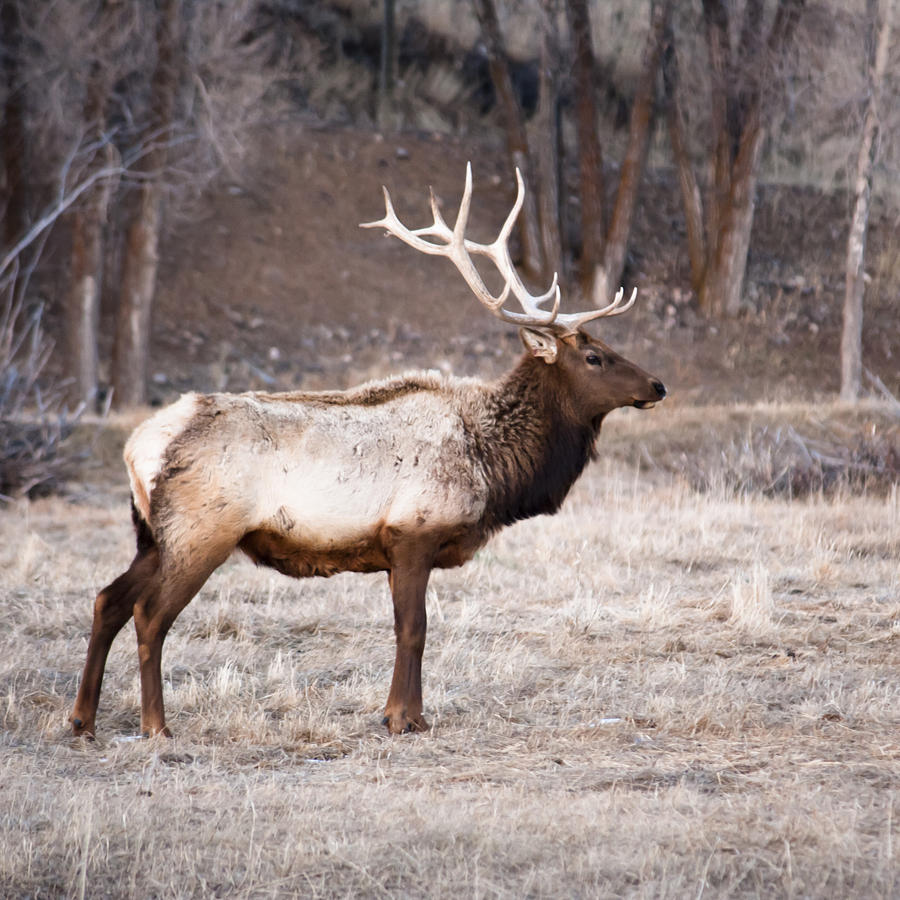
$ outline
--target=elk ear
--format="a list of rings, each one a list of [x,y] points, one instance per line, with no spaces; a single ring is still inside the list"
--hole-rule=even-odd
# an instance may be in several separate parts
[[[555,337],[539,330],[524,327],[519,330],[520,337],[527,350],[534,356],[542,358],[548,364],[555,363],[557,356],[557,342]]]

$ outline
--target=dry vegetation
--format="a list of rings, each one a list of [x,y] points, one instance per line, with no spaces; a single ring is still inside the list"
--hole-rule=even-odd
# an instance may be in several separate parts
[[[46,494],[58,488],[74,470],[77,461],[66,444],[83,409],[68,410],[65,385],[53,382],[47,385],[44,370],[54,347],[44,333],[41,320],[43,311],[40,306],[28,313],[21,302],[14,300],[14,285],[0,301],[0,503],[10,500],[10,496]]]
[[[751,897],[896,897],[898,890],[900,731],[900,495],[896,486],[868,497],[842,490],[800,498],[735,490],[733,481],[699,491],[684,477],[653,463],[658,432],[686,447],[698,411],[662,408],[651,414],[616,414],[603,435],[604,452],[557,517],[528,521],[504,532],[464,569],[435,574],[429,593],[430,634],[426,658],[426,710],[434,726],[428,735],[389,738],[379,724],[393,656],[386,578],[356,576],[294,582],[235,559],[216,574],[175,625],[163,659],[172,740],[130,741],[139,723],[136,654],[130,627],[113,646],[95,743],[72,742],[66,724],[83,658],[93,592],[123,568],[133,551],[125,483],[73,497],[24,501],[0,511],[1,679],[0,894],[13,897],[120,896]],[[707,410],[702,414],[708,432],[746,430],[747,411]],[[840,422],[840,407],[820,412]]]

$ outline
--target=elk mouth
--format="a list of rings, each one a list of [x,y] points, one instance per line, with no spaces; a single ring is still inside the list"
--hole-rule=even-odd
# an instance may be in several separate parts
[[[634,407],[640,409],[652,409],[656,404],[667,396],[667,391],[664,385],[660,381],[654,380],[650,383],[652,388],[656,393],[656,397],[652,400],[635,400],[633,403]]]

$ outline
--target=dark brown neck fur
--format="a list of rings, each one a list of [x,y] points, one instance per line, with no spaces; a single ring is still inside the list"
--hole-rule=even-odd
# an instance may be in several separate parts
[[[484,461],[490,492],[484,523],[491,531],[520,519],[556,512],[570,489],[594,454],[594,443],[602,420],[586,423],[577,421],[569,408],[564,387],[554,366],[526,354],[515,369],[497,385],[486,415],[472,430],[477,452]]]

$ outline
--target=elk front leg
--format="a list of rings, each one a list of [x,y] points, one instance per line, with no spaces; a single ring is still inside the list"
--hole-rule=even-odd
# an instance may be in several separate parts
[[[417,732],[427,730],[429,726],[422,714],[422,697],[421,668],[427,625],[425,598],[430,566],[420,561],[394,564],[390,572],[390,585],[393,599],[396,642],[396,655],[393,676],[383,721],[391,733]]]

